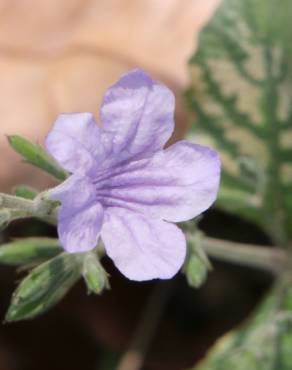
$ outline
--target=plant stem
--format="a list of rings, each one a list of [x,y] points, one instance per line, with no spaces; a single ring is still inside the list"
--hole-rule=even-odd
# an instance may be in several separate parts
[[[17,208],[29,211],[32,211],[33,207],[33,201],[31,200],[29,200],[19,197],[6,194],[0,193],[0,207],[3,208]]]
[[[11,216],[10,221],[17,219],[35,217],[51,224],[56,224],[56,204],[53,202],[46,199],[45,193],[42,193],[33,200],[26,199],[19,197],[6,194],[0,192],[0,209],[9,209]]]
[[[270,271],[274,273],[278,273],[281,272],[288,262],[289,259],[287,253],[281,249],[273,247],[239,243],[207,237],[202,237],[202,245],[209,256],[226,262],[229,262],[241,265],[253,267]],[[195,236],[189,233],[188,232],[187,237],[189,243],[195,242]]]

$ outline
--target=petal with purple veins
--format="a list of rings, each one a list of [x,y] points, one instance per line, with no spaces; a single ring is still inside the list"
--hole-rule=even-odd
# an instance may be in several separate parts
[[[45,144],[48,151],[64,168],[70,172],[76,172],[89,174],[95,170],[98,161],[102,162],[103,156],[103,152],[101,142],[101,134],[99,129],[92,114],[88,113],[73,113],[71,114],[61,114],[57,119],[51,131],[47,136]]]
[[[61,202],[61,208],[68,210],[68,212],[70,209],[72,213],[84,208],[86,206],[96,201],[96,191],[95,187],[91,182],[90,178],[84,176],[79,174],[72,175],[65,181],[56,187],[49,190],[48,193],[49,198],[56,200]]]
[[[103,221],[104,212],[102,206],[98,203],[93,203],[82,209],[77,212],[62,207],[60,210],[59,215],[58,229],[59,239],[65,250],[70,253],[79,253],[88,251],[94,249],[97,245]]]
[[[185,141],[181,141],[164,150],[157,153],[151,158],[133,162],[112,170],[105,180],[101,178],[96,180],[97,194],[98,200],[106,207],[120,207],[145,214],[151,217],[160,218],[168,221],[177,222],[185,221],[195,217],[210,207],[215,200],[218,190],[220,178],[220,162],[217,152],[204,146],[189,143]]]
[[[165,86],[152,80],[144,71],[138,69],[130,72],[125,75],[114,85],[106,92],[101,108],[101,118],[105,132],[110,139],[111,143],[110,153],[115,162],[120,162],[131,159],[136,160],[150,155],[163,148],[163,147],[172,134],[174,127],[174,109],[175,103],[173,93]]]
[[[71,176],[63,183],[49,191],[48,195],[51,199],[60,201],[61,205],[58,214],[58,233],[60,241],[66,251],[72,253],[84,252],[93,249],[97,244],[103,220],[103,208],[101,204],[96,201],[96,191],[94,186],[88,177],[75,174]]]
[[[107,253],[121,273],[132,280],[141,281],[155,279],[167,279],[173,277],[180,269],[184,261],[186,253],[186,241],[182,232],[177,226],[158,219],[151,219],[140,214],[117,208],[112,208],[107,211],[105,218],[105,222],[102,228],[101,235]]]

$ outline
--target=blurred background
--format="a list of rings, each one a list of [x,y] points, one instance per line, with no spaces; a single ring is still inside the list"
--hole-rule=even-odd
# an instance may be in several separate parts
[[[219,4],[219,0],[49,0],[0,0],[0,192],[9,191],[17,184],[27,184],[42,190],[52,184],[52,178],[23,163],[7,144],[5,135],[17,134],[41,144],[57,115],[62,112],[90,111],[97,117],[102,96],[109,85],[115,82],[121,74],[133,68],[140,67],[170,87],[176,95],[176,128],[173,141],[183,138],[197,115],[190,111],[185,102],[185,90],[199,83],[199,77],[187,64],[197,48],[199,32],[211,18]],[[218,337],[241,323],[250,314],[272,283],[272,276],[264,272],[214,261],[214,268],[205,285],[199,290],[189,287],[184,276],[180,275],[170,282],[152,282],[139,284],[128,281],[115,270],[109,261],[104,262],[111,277],[112,290],[99,297],[86,295],[84,283],[78,284],[61,304],[44,316],[32,321],[0,325],[0,370],[106,370],[117,369],[123,355],[138,342],[143,351],[143,370],[174,370],[191,368],[202,357]],[[247,243],[271,244],[270,238],[256,226],[242,217],[231,216],[223,211],[213,209],[207,213],[199,227],[209,235]],[[57,236],[54,229],[38,222],[27,221],[14,223],[1,236],[2,241],[15,237],[34,235]],[[14,269],[0,267],[0,318],[4,318],[17,277]],[[252,106],[255,96],[249,94],[245,104]],[[229,71],[219,68],[220,76],[229,75]],[[118,370],[137,370],[130,367]]]
[[[117,80],[122,73],[137,67],[143,68],[156,78],[168,84],[177,95],[177,136],[182,135],[186,126],[185,112],[181,96],[188,83],[188,72],[187,63],[194,49],[198,32],[211,15],[219,0],[159,0],[137,0],[63,0],[62,2],[55,0],[42,1],[30,0],[12,1],[0,0],[0,22],[1,26],[0,39],[0,113],[1,117],[0,132],[1,157],[0,162],[0,185],[2,190],[8,190],[17,181],[46,186],[47,179],[43,175],[22,166],[17,157],[9,149],[4,135],[17,133],[41,144],[56,117],[61,112],[88,111],[94,113],[98,119],[99,105],[103,94],[107,88]]]

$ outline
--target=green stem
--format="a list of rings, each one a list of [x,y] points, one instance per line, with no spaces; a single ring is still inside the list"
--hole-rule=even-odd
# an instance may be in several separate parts
[[[0,207],[7,208],[19,208],[25,210],[32,210],[33,206],[33,201],[29,200],[19,197],[6,194],[0,193]]]
[[[35,217],[51,224],[56,224],[57,215],[56,210],[56,204],[46,198],[46,193],[42,193],[33,200],[26,199],[19,197],[6,194],[0,193],[0,209],[5,209],[9,211],[9,221],[25,218]]]
[[[270,271],[274,273],[279,273],[283,271],[283,267],[285,267],[289,259],[286,252],[279,248],[240,243],[217,239],[208,237],[202,237],[202,245],[204,249],[210,257],[224,261],[241,265],[253,267]],[[188,232],[187,238],[190,243],[195,242],[195,236],[189,233]]]

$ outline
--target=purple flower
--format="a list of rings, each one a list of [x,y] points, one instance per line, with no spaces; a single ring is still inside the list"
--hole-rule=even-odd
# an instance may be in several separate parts
[[[59,238],[66,251],[73,253],[86,252],[96,247],[99,237],[103,240],[106,252],[121,272],[130,279],[139,281],[157,278],[165,279],[173,276],[183,264],[186,253],[186,240],[181,230],[172,223],[190,220],[204,211],[214,202],[218,190],[220,174],[220,161],[215,151],[203,146],[181,141],[163,150],[163,147],[172,134],[174,127],[174,96],[166,86],[154,81],[142,70],[133,70],[124,76],[106,92],[101,108],[101,119],[103,127],[99,129],[91,113],[63,114],[59,116],[46,140],[46,146],[51,155],[67,170],[72,174],[65,182],[50,191],[51,198],[61,202],[58,218],[58,230]]]

